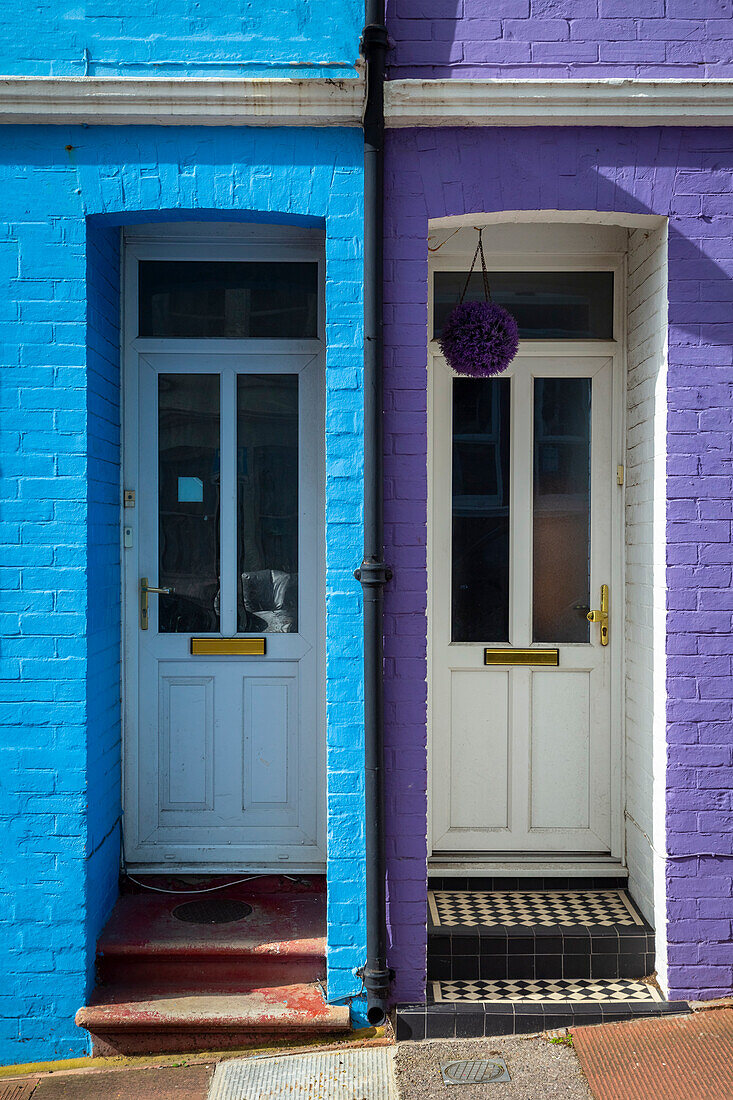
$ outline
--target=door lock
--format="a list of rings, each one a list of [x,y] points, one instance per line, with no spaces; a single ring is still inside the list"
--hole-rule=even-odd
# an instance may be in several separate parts
[[[602,646],[607,646],[609,641],[609,590],[608,585],[601,585],[601,606],[599,610],[590,610],[587,615],[588,622],[600,624],[600,642]]]
[[[148,629],[148,597],[149,593],[169,595],[174,593],[173,587],[154,587],[149,585],[147,576],[140,579],[140,627],[143,631]]]

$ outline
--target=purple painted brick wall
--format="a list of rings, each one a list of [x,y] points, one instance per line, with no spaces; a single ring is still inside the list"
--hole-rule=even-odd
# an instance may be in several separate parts
[[[733,0],[493,0],[489,5],[483,0],[388,0],[388,26],[396,45],[389,58],[392,78],[459,77],[690,77],[733,76]]]
[[[722,129],[528,129],[514,130],[406,130],[388,133],[385,284],[386,400],[385,456],[387,557],[397,577],[386,595],[386,713],[389,909],[391,964],[397,971],[396,1000],[422,1000],[425,980],[426,830],[426,355],[428,218],[472,212],[552,208],[662,214],[669,217],[668,552],[668,852],[669,977],[672,996],[715,996],[733,988],[731,921],[733,917],[733,539],[733,131]]]

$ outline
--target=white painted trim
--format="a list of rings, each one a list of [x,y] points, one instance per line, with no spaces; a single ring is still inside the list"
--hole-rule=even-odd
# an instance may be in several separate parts
[[[560,877],[564,878],[593,877],[625,878],[629,875],[626,866],[620,861],[561,857],[563,858],[544,857],[540,860],[511,858],[504,860],[493,857],[486,860],[477,860],[434,858],[428,860],[428,877],[498,877]]]
[[[411,79],[388,81],[385,88],[386,125],[392,128],[428,126],[512,126],[615,125],[636,127],[658,125],[691,126],[733,124],[733,79],[609,79],[593,80],[567,79]]]
[[[325,331],[325,258],[323,233],[310,228],[238,223],[188,223],[127,226],[121,232],[122,264],[121,296],[122,372],[122,487],[137,489],[140,483],[138,434],[139,396],[139,364],[144,355],[170,359],[169,370],[200,370],[199,364],[186,363],[186,356],[219,360],[224,370],[240,369],[246,355],[257,361],[257,373],[281,373],[283,356],[289,356],[294,373],[313,374],[314,363],[318,372],[314,406],[320,431],[309,437],[316,450],[302,467],[318,470],[314,509],[315,516],[325,516],[324,432],[325,428],[325,343],[321,337],[310,340],[206,339],[141,339],[137,336],[139,259],[222,259],[222,249],[230,259],[314,260],[319,266],[318,333]],[[185,854],[166,860],[139,857],[134,814],[122,819],[126,861],[137,873],[161,871],[184,873],[273,873],[274,866],[294,874],[320,874],[324,872],[327,834],[325,713],[326,707],[326,637],[324,612],[326,565],[325,529],[321,519],[318,539],[313,544],[317,578],[315,629],[317,680],[315,773],[321,788],[316,811],[316,837],[312,845],[291,845],[287,863],[263,858],[262,845],[231,846],[230,860],[192,861]],[[136,788],[130,768],[131,751],[138,737],[139,662],[138,594],[141,498],[139,492],[136,508],[120,511],[121,525],[133,527],[133,548],[124,550],[120,531],[123,623],[122,670],[123,723],[122,730],[122,805],[133,798]],[[271,633],[268,637],[268,655],[278,657],[274,649],[280,638]]]
[[[129,124],[240,126],[361,126],[365,82],[359,78],[326,79],[318,77],[303,79],[277,78],[234,78],[44,77],[0,76],[0,124]]]
[[[335,78],[159,77],[0,76],[0,124],[54,124],[268,126],[361,127],[365,90],[364,78]],[[657,125],[692,126],[733,124],[733,79],[620,79],[580,80],[506,79],[484,80],[452,79],[387,81],[385,88],[386,125],[391,128],[449,126],[617,125],[635,127]]]

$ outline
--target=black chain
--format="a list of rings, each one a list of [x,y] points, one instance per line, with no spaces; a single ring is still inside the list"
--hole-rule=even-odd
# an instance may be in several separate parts
[[[462,304],[478,257],[480,256],[481,261],[483,288],[486,303],[491,300],[490,289],[482,240],[482,235],[483,229],[478,229],[478,241],[467,277],[458,303]]]

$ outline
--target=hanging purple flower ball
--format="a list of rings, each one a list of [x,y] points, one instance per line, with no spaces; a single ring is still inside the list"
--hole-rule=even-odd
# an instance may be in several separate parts
[[[448,317],[439,340],[439,345],[450,367],[458,374],[479,377],[496,375],[505,370],[517,353],[519,342],[518,326],[515,318],[503,307],[493,302],[464,302],[455,307]]]

